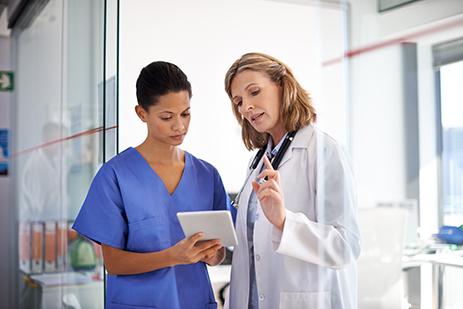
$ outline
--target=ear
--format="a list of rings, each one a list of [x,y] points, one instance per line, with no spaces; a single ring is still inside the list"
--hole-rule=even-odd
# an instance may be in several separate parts
[[[135,107],[135,111],[137,115],[141,120],[142,121],[146,123],[147,121],[147,113],[143,107],[141,105],[137,104]]]

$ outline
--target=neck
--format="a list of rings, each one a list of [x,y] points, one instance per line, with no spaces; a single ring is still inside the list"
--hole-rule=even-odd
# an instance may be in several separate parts
[[[147,138],[143,143],[136,147],[136,148],[146,159],[149,162],[165,164],[174,164],[178,163],[182,161],[181,150],[174,146],[163,143],[158,142]]]
[[[270,135],[272,139],[273,143],[273,147],[275,147],[281,140],[286,133],[286,130],[283,128],[279,128],[281,129],[277,129],[272,132],[270,132]]]

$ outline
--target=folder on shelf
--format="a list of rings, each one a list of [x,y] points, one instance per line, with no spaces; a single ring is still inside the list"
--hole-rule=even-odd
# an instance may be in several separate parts
[[[19,224],[19,242],[18,246],[19,250],[19,266],[22,271],[26,273],[30,273],[31,269],[31,226],[30,222],[25,221],[21,221]]]
[[[33,222],[31,227],[32,231],[31,254],[32,252],[31,271],[33,273],[43,273],[43,238],[44,234],[43,227],[43,222]]]
[[[55,272],[57,269],[56,265],[57,249],[57,240],[56,221],[46,221],[44,224],[45,235],[44,240],[45,240],[44,249],[45,249],[44,254],[44,272]]]
[[[58,221],[57,224],[57,261],[56,259],[57,265],[57,270],[60,271],[64,271],[66,266],[67,251],[68,245],[68,236],[67,238],[68,223],[65,221]]]

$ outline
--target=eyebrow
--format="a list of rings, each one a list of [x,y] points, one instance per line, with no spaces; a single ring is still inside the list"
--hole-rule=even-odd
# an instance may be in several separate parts
[[[244,89],[245,90],[246,90],[250,87],[254,85],[257,85],[258,87],[258,84],[254,82],[249,83]],[[234,100],[240,97],[239,96],[234,96],[232,99],[232,101],[236,101]]]
[[[245,90],[247,90],[250,86],[257,85],[259,84],[253,82],[249,84],[245,87]]]
[[[165,110],[164,111],[160,111],[159,114],[166,113],[171,114],[175,114],[174,112]],[[187,108],[180,113],[183,113],[190,110],[191,107],[189,107]]]

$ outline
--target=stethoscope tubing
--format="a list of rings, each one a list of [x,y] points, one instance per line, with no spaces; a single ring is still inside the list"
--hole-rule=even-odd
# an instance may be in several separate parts
[[[266,151],[266,147],[262,147],[258,152],[254,158],[249,168],[250,172],[246,178],[244,183],[239,192],[236,196],[231,205],[237,209],[238,209],[240,196],[254,171],[257,167],[262,158]],[[276,155],[271,162],[273,169],[277,170],[282,159],[294,138],[297,132],[298,131],[292,131],[287,134],[280,148]],[[260,184],[265,182],[265,178]]]

